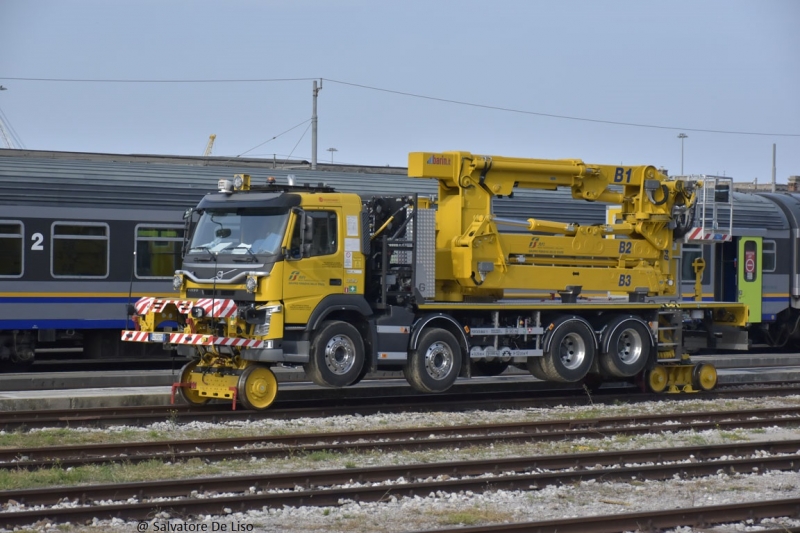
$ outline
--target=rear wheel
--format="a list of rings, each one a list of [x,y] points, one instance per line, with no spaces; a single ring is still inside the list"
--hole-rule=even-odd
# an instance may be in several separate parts
[[[197,406],[205,405],[209,400],[209,398],[201,396],[198,391],[189,387],[189,384],[192,382],[191,375],[195,370],[199,362],[195,360],[188,363],[181,369],[180,382],[182,386],[179,389],[179,395],[188,405]]]
[[[364,366],[365,358],[363,341],[358,330],[350,324],[339,321],[325,321],[314,336],[310,346],[309,362],[305,367],[306,373],[313,382],[321,386],[336,387],[343,387],[353,384],[360,376]]]
[[[608,347],[606,352],[599,355],[599,362],[602,370],[614,377],[626,378],[634,376],[643,370],[647,363],[650,356],[651,343],[649,333],[639,321],[624,317],[616,319],[609,323],[606,329],[609,333],[608,341],[603,343]]]
[[[717,373],[715,367],[709,364],[698,364],[693,368],[692,375],[692,383],[695,388],[705,391],[709,391],[714,389],[717,383]]]
[[[543,368],[543,357],[538,356],[536,357],[529,357],[527,360],[527,368],[531,375],[540,380],[544,381],[548,381],[549,379]]]
[[[443,329],[433,328],[424,331],[421,335],[416,349],[411,355],[403,369],[406,378],[413,388],[422,392],[433,393],[446,391],[453,385],[460,372],[462,361],[461,347],[453,334]]]
[[[251,365],[246,368],[239,378],[237,389],[237,395],[243,406],[248,409],[261,410],[265,409],[272,404],[277,394],[278,387],[277,380],[273,372],[269,368],[259,365]]]
[[[559,382],[577,382],[584,378],[592,367],[595,355],[595,347],[594,334],[586,324],[578,320],[573,319],[565,322],[556,327],[553,333],[548,350],[541,359],[540,368],[547,380]]]

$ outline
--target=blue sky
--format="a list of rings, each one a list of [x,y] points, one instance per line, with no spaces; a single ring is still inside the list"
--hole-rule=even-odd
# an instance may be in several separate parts
[[[464,150],[482,154],[540,158],[577,158],[597,164],[650,164],[681,172],[680,132],[684,132],[684,173],[722,174],[762,184],[771,178],[773,142],[777,144],[777,181],[800,172],[800,2],[789,0],[633,1],[418,1],[386,2],[362,0],[229,1],[63,1],[0,0],[0,85],[0,106],[7,126],[28,149],[121,153],[202,155],[210,134],[217,134],[213,155],[311,158],[312,79],[324,79],[318,102],[320,161],[330,161],[332,147],[335,162],[405,166],[409,151]],[[223,81],[175,83],[164,80],[288,80],[296,81]],[[133,80],[137,83],[103,82],[98,80]],[[441,100],[514,110],[505,111]]]

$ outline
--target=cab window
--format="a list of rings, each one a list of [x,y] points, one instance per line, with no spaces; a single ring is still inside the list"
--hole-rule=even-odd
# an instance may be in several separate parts
[[[307,223],[311,225],[311,229],[307,233],[307,237],[304,243],[306,257],[311,257],[335,254],[338,248],[337,216],[335,212],[323,211],[304,211],[307,218]],[[302,231],[299,217],[295,224],[291,242],[291,253],[293,257],[300,257],[301,230]]]

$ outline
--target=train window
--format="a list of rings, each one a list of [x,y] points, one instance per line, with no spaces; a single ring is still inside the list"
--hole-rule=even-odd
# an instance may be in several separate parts
[[[762,245],[762,272],[774,272],[776,269],[776,245],[775,241],[767,240],[763,240]]]
[[[9,277],[21,277],[23,272],[23,226],[21,222],[15,221],[0,221],[0,277],[4,278]]]
[[[696,277],[692,263],[697,257],[703,257],[702,247],[695,245],[684,245],[681,258],[681,278],[682,282],[690,282],[694,283]],[[703,284],[708,283],[709,279],[709,262],[706,257],[706,267],[703,273]]]
[[[53,278],[108,278],[109,264],[109,228],[107,224],[101,223],[77,222],[56,222],[52,223],[51,271]]]
[[[136,260],[135,269],[135,276],[140,279],[171,279],[175,271],[179,269],[181,262],[181,253],[184,231],[184,226],[162,225],[137,225],[135,233]]]

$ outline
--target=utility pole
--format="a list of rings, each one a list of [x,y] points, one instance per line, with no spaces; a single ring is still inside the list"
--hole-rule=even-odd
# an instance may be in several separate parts
[[[316,171],[317,165],[317,97],[319,92],[322,88],[322,80],[320,80],[319,88],[317,85],[317,81],[314,79],[313,86],[313,99],[312,122],[312,158],[311,169]]]
[[[330,147],[332,148],[328,148],[327,151],[331,152],[331,164],[333,164],[334,154],[334,152],[338,151],[338,149],[334,147]]]
[[[688,137],[689,136],[684,133],[680,133],[677,137],[681,140],[681,174],[683,177],[684,173],[684,139]]]
[[[773,144],[772,173],[771,192],[774,193],[776,192],[776,145],[774,142]]]

